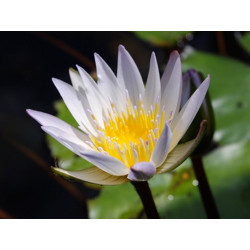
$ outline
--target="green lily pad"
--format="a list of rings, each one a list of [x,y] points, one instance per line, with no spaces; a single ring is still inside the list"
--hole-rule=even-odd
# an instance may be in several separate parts
[[[214,151],[204,158],[205,169],[216,201],[221,218],[250,218],[250,202],[249,198],[250,186],[250,154],[250,141],[243,143],[237,143],[224,146]],[[187,160],[174,172],[157,175],[150,180],[150,186],[161,218],[207,218],[200,197],[198,188],[191,165],[191,161]],[[94,199],[89,201],[90,215],[91,218],[137,218],[142,213],[142,206],[136,192],[131,184],[129,183],[123,185],[111,187],[106,185],[102,190],[100,196]]]
[[[134,34],[139,38],[156,46],[165,46],[170,47],[174,45],[180,40],[184,38],[189,34],[192,32],[186,31],[135,31]]]
[[[104,186],[99,196],[95,199],[89,200],[90,218],[137,218],[143,209],[142,204],[134,188],[131,183],[121,184],[123,185],[113,186]],[[171,175],[158,175],[151,180],[150,183],[151,189],[153,186],[153,191],[154,195],[157,195],[166,189],[170,182]],[[164,182],[165,186],[161,184]]]
[[[202,204],[199,198],[199,194],[196,187],[192,186],[193,172],[187,163],[190,161],[187,161],[181,165],[177,171],[170,173],[159,174],[153,177],[149,182],[150,187],[158,209],[162,218],[164,218],[167,206],[171,209],[172,197],[176,197],[177,194],[181,201],[184,195],[184,200],[190,198],[189,193],[194,191],[198,208],[194,211],[194,203],[188,202],[193,205],[188,210],[185,204],[186,212],[183,218],[190,217],[190,212],[194,215],[190,218],[196,218],[197,214],[197,210],[201,215],[201,217],[205,217]],[[137,218],[141,216],[144,217],[142,204],[134,188],[130,183],[117,186],[104,186],[98,198],[91,200],[89,200],[90,218]],[[174,203],[176,206],[176,198],[175,199]]]
[[[225,146],[215,151],[211,154],[206,157],[204,161],[206,168],[207,175],[210,181],[212,190],[215,194],[215,198],[219,211],[223,218],[250,218],[250,201],[249,197],[250,187],[250,141],[246,142],[236,143]]]
[[[214,109],[216,125],[216,130],[214,138],[219,144],[224,145],[242,140],[246,141],[250,139],[250,130],[248,129],[250,121],[250,114],[249,110],[250,106],[250,67],[242,62],[229,58],[193,50],[189,51],[186,56],[186,57],[183,61],[183,71],[193,68],[201,72],[205,75],[210,74],[211,78],[211,82],[209,90],[212,101],[212,105]]]
[[[227,145],[216,150],[204,158],[205,169],[221,218],[250,218],[250,203],[248,195],[250,190],[250,158],[249,154],[250,146],[250,142],[246,142],[244,143],[238,143]],[[189,184],[189,191],[185,191],[183,186],[181,187],[182,193],[177,194],[175,199],[173,199],[171,203],[167,204],[164,200],[165,193],[158,198],[156,196],[156,202],[159,206],[159,210],[164,218],[206,218],[204,210],[200,203],[200,199],[198,191],[198,187],[190,188],[193,182],[191,181],[186,184],[186,189]]]

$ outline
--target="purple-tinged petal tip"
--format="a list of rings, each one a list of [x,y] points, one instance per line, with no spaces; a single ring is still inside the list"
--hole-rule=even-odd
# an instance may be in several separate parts
[[[125,48],[121,43],[118,47],[119,51],[121,49],[125,49]]]
[[[153,164],[152,164],[148,162],[141,162],[136,164],[130,168],[130,171],[127,177],[129,180],[134,181],[146,181],[152,177],[153,177],[156,172],[156,169]]]
[[[173,55],[180,57],[180,55],[178,51],[179,50],[175,50],[170,53],[170,57],[175,56]]]

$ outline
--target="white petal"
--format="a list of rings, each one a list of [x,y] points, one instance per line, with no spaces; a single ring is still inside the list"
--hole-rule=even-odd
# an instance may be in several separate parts
[[[74,138],[75,143],[80,143],[81,141],[85,141],[90,140],[88,136],[81,132],[65,122],[58,118],[49,114],[33,110],[28,109],[27,112],[27,113],[43,126],[52,127],[54,127],[60,130],[64,133],[66,133],[70,135],[71,137],[75,137]]]
[[[127,175],[129,172],[129,170],[122,162],[115,158],[105,153],[101,153],[96,151],[89,151],[85,150],[80,146],[75,144],[71,141],[65,140],[63,138],[64,143],[70,145],[75,153],[77,154],[97,167],[106,172],[112,175],[119,176]]]
[[[80,75],[80,74],[75,70],[72,68],[70,68],[69,71],[70,78],[73,86],[77,91],[82,92],[80,91],[82,88],[82,91],[84,86]]]
[[[165,162],[158,169],[157,167],[156,173],[162,173],[168,171],[170,171],[177,167],[189,157],[190,155],[196,148],[199,144],[203,137],[206,131],[207,125],[207,121],[202,121],[200,125],[200,128],[196,138],[190,141],[176,146],[173,151],[170,152],[167,157]]]
[[[103,59],[96,53],[95,54],[95,60],[96,64],[98,81],[98,85],[102,93],[106,96],[110,98],[117,108],[118,110],[116,111],[120,112],[126,109],[126,102],[125,89],[121,87],[118,83],[117,79],[113,72]]]
[[[150,67],[147,82],[146,86],[143,100],[146,110],[149,110],[151,105],[154,107],[155,103],[156,105],[157,98],[160,98],[161,90],[160,78],[158,66],[156,58],[155,53],[152,53],[151,59],[150,62]]]
[[[106,172],[112,175],[119,176],[127,175],[129,173],[129,169],[120,161],[117,159],[106,154],[101,153],[93,151],[84,151],[80,152],[83,158],[90,162],[94,165]]]
[[[87,98],[92,111],[100,126],[103,126],[103,114],[109,115],[108,114],[107,112],[110,107],[108,103],[108,97],[104,97],[95,81],[91,78],[91,77],[84,69],[77,65],[77,68],[81,76]]]
[[[118,63],[117,78],[119,82],[123,86],[128,90],[132,103],[138,107],[139,101],[139,97],[140,93],[143,97],[144,93],[144,86],[142,78],[140,73],[134,61],[130,55],[123,46],[120,45],[119,48],[118,59]]]
[[[141,162],[137,163],[133,166],[130,169],[130,171],[127,177],[129,179],[132,181],[146,181],[155,175],[156,171],[156,169],[154,165],[148,162]]]
[[[167,123],[165,123],[165,126],[158,140],[152,153],[150,161],[156,168],[160,166],[165,160],[168,154],[169,150],[172,140],[172,134],[170,129]]]
[[[192,150],[193,150],[193,146],[195,142],[195,140],[192,140],[182,144],[177,145],[173,151],[169,153],[166,160],[162,166],[157,169],[157,174],[172,170],[178,166],[190,155]]]
[[[103,171],[96,167],[91,167],[86,169],[78,171],[68,171],[58,168],[54,168],[55,172],[62,175],[66,177],[69,176],[74,178],[80,180],[84,181],[101,185],[116,185],[125,183],[129,181],[126,176],[114,176],[107,173]]]
[[[92,134],[96,135],[96,132],[93,126],[93,124],[92,120],[90,116],[87,112],[84,107],[84,101],[83,103],[84,98],[80,93],[75,90],[72,86],[58,79],[52,78],[54,79],[52,79],[55,85],[69,110],[77,122],[80,126],[81,127],[87,128]]]
[[[177,51],[173,51],[170,56],[170,58],[166,68],[163,74],[161,81],[162,90],[161,107],[165,106],[166,110],[166,117],[167,119],[171,113],[173,118],[175,114],[175,113],[179,111],[180,103],[181,99],[182,85],[182,76],[181,61],[179,53]]]
[[[186,132],[197,113],[198,112],[207,92],[209,86],[210,80],[210,76],[208,76],[203,82],[198,89],[197,89],[186,103],[180,112],[176,117],[171,125],[171,128],[173,128],[173,139],[172,144],[170,150],[172,150],[183,136]]]
[[[27,113],[39,123],[43,126],[46,126],[57,127],[64,131],[69,133],[73,131],[75,131],[80,134],[82,134],[82,133],[67,123],[56,117],[52,115],[42,112],[29,109],[26,109]]]
[[[47,133],[66,147],[75,153],[78,154],[78,151],[75,151],[71,144],[68,144],[67,141],[69,141],[72,143],[79,145],[82,149],[89,150],[93,150],[89,145],[84,142],[90,139],[86,136],[84,140],[80,140],[84,138],[79,139],[76,135],[75,135],[71,133],[68,133],[56,127],[45,126],[41,126],[42,129]]]

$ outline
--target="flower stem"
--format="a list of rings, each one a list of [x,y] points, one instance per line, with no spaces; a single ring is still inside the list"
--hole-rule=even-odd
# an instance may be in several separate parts
[[[199,184],[200,185],[198,185],[203,204],[207,215],[208,219],[219,219],[220,217],[217,209],[216,204],[209,185],[204,168],[201,156],[192,156],[191,159],[196,178],[198,180]]]
[[[143,204],[144,208],[144,210],[149,220],[150,219],[160,219],[160,218],[158,213],[153,199],[152,194],[147,181],[138,182],[132,181],[131,182],[132,184],[136,190]]]

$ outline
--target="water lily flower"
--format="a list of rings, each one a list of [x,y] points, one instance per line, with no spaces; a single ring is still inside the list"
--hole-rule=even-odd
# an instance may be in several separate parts
[[[79,129],[75,128],[56,117],[39,111],[27,110],[28,114],[40,123],[42,129],[80,157],[92,163],[92,167],[78,171],[69,171],[59,168],[55,168],[56,173],[93,183],[104,185],[113,185],[120,184],[130,181],[146,181],[157,173],[161,173],[172,170],[183,162],[187,158],[197,145],[203,133],[205,123],[201,123],[201,128],[196,138],[184,144],[178,144],[192,122],[202,103],[208,89],[210,80],[209,75],[180,110],[182,91],[182,73],[180,56],[177,51],[171,53],[169,61],[161,78],[159,72],[156,56],[152,53],[147,81],[145,87],[140,73],[133,59],[124,47],[119,45],[117,76],[99,55],[95,53],[95,60],[98,80],[97,84],[83,68],[77,66],[78,72],[70,68],[70,75],[73,86],[57,79],[52,79],[69,110],[79,125]]]

